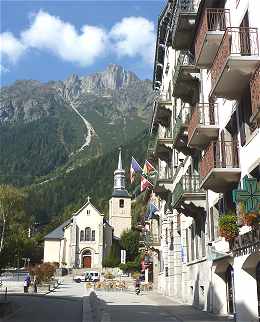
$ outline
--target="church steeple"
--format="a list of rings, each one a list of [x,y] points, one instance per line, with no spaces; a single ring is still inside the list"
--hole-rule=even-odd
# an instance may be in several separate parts
[[[125,170],[123,169],[122,162],[122,152],[120,147],[119,151],[118,166],[118,167],[114,172],[114,187],[113,196],[128,196],[128,193],[126,189],[125,188]]]

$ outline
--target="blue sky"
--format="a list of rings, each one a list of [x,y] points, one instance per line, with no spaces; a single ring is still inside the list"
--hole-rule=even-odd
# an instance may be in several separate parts
[[[98,71],[104,70],[107,65],[111,63],[121,64],[125,68],[135,72],[141,78],[152,78],[154,47],[155,43],[157,19],[165,2],[164,0],[135,1],[122,0],[118,1],[101,0],[89,1],[1,1],[0,61],[1,71],[1,85],[8,85],[19,79],[35,79],[45,82],[49,80],[65,79],[72,73],[83,75]]]

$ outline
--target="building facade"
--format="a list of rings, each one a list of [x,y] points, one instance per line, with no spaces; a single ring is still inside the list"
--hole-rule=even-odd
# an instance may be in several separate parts
[[[260,321],[260,253],[259,224],[255,218],[254,224],[248,222],[249,215],[244,208],[246,197],[250,200],[256,200],[254,215],[259,218],[260,154],[260,83],[259,22],[260,3],[256,0],[169,0],[159,17],[155,58],[153,86],[157,94],[154,104],[148,155],[149,160],[157,167],[158,175],[154,183],[154,191],[159,209],[157,221],[159,242],[156,250],[151,242],[150,247],[153,251],[154,264],[154,280],[160,292],[207,311],[222,314],[234,315],[237,321],[246,322]],[[232,236],[224,236],[223,231],[228,225],[229,214],[236,218],[234,225],[238,232]],[[234,196],[236,190],[244,192],[239,194],[240,198]]]
[[[112,242],[112,228],[106,221],[103,214],[102,214],[93,206],[88,197],[88,202],[83,207],[73,214],[72,218],[67,221],[53,231],[45,236],[44,249],[44,262],[58,262],[60,267],[73,268],[92,268],[100,270],[102,267],[102,259],[108,255]]]

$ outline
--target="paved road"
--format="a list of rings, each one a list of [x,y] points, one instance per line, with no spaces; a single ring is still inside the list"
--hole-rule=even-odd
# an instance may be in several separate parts
[[[79,284],[65,283],[60,289],[48,296],[32,296],[28,295],[14,296],[10,296],[10,298],[16,307],[16,312],[10,316],[1,321],[16,322],[82,322],[82,297],[84,289],[82,285]]]
[[[97,322],[206,322],[231,321],[227,318],[219,318],[201,311],[195,309],[187,305],[180,305],[165,297],[152,293],[143,294],[138,296],[133,292],[108,292],[100,291],[96,293],[101,301],[102,311],[101,317],[103,315]]]

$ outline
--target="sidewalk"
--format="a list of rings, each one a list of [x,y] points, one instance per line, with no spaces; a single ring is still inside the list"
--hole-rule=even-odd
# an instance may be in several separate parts
[[[220,316],[199,310],[194,307],[190,305],[183,304],[176,302],[172,299],[168,297],[162,295],[158,293],[153,292],[147,295],[147,296],[158,305],[162,306],[166,307],[165,306],[169,307],[170,312],[179,320],[185,322],[195,322],[193,321],[201,322],[199,321],[208,322],[216,322],[221,321],[225,322],[227,321],[231,321],[235,320],[231,317],[227,316]]]

